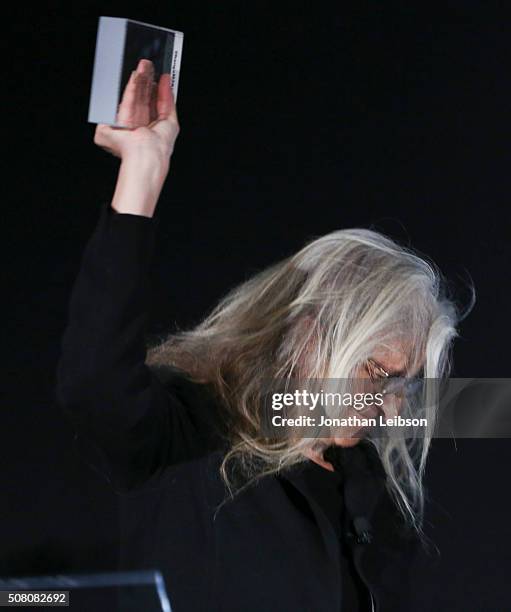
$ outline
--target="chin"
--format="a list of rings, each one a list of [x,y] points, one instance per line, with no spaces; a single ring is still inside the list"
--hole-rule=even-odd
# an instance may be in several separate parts
[[[335,438],[334,441],[336,445],[343,447],[352,447],[357,445],[361,440],[361,438]]]

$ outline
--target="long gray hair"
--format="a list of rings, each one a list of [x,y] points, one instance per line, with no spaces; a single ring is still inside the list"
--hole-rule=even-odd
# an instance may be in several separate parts
[[[308,438],[273,440],[263,435],[261,418],[262,381],[278,378],[345,379],[353,376],[375,349],[396,340],[406,339],[409,366],[420,364],[425,379],[438,379],[448,374],[450,341],[455,337],[458,318],[454,305],[446,296],[441,275],[433,264],[381,234],[367,229],[338,230],[308,243],[297,253],[265,269],[229,292],[203,321],[192,330],[173,333],[147,351],[147,365],[172,365],[184,371],[195,381],[210,384],[226,409],[229,430],[230,446],[222,465],[222,476],[229,486],[228,464],[233,460],[252,478],[259,478],[305,460],[304,452],[317,446],[317,440]],[[413,408],[415,417],[419,411],[428,417],[428,432],[409,438],[386,438],[373,441],[387,476],[387,488],[406,520],[419,531],[422,523],[424,497],[422,479],[435,420],[436,402],[429,398]]]

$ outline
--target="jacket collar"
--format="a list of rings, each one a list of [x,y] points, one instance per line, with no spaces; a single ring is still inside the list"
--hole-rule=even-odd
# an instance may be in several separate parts
[[[364,563],[365,559],[385,552],[375,550],[372,541],[372,525],[377,506],[385,495],[385,474],[375,450],[368,443],[360,442],[356,447],[342,449],[338,447],[327,457],[333,463],[336,470],[341,472],[344,499],[343,544],[349,547],[357,570],[373,598],[378,590],[377,585],[378,577],[371,572],[373,565],[368,558],[368,563]],[[306,500],[318,525],[329,560],[333,579],[340,575],[340,543],[334,528],[323,509],[315,498],[310,482],[311,476],[311,461],[291,468],[279,476],[289,482]]]
[[[358,517],[364,517],[370,524],[379,502],[385,494],[385,474],[375,450],[371,445],[362,441],[357,446],[349,448],[334,447],[328,458],[333,463],[334,467],[342,476],[344,501],[347,517],[351,522]],[[316,500],[310,484],[310,468],[311,460],[301,464],[297,465],[282,473],[281,477],[287,480],[305,497],[320,527],[325,527],[329,522],[324,512]],[[330,536],[330,529],[325,530]]]

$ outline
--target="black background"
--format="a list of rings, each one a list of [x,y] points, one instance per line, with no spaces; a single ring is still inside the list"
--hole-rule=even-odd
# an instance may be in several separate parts
[[[474,2],[445,3],[436,11],[427,3],[197,2],[178,0],[173,2],[47,3],[6,18],[7,45],[2,64],[7,102],[4,128],[10,136],[4,150],[3,242],[5,246],[4,374],[8,393],[2,407],[0,538],[0,573],[13,575],[106,569],[115,567],[117,500],[99,476],[87,469],[73,452],[72,432],[53,403],[54,372],[71,288],[82,250],[96,222],[100,203],[113,195],[118,161],[93,144],[94,125],[86,123],[98,16],[127,17],[185,32],[178,101],[181,131],[158,209],[160,227],[155,279],[159,301],[153,305],[151,332],[193,325],[227,290],[256,271],[298,249],[307,239],[344,227],[374,227],[430,256],[448,277],[461,306],[469,301],[468,283],[473,282],[478,297],[474,310],[462,323],[454,354],[455,376],[499,377],[509,376],[510,346],[509,316],[511,156],[511,23],[502,3]],[[510,609],[509,440],[434,442],[426,480],[430,497],[425,530],[441,552],[424,558],[415,568],[415,610],[501,611]]]

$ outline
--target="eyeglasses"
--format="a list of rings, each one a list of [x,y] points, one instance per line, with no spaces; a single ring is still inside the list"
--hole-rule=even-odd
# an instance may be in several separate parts
[[[415,394],[421,390],[423,383],[423,378],[418,376],[408,377],[390,374],[384,367],[372,358],[366,359],[366,369],[373,384],[377,385],[379,390],[383,394],[392,394],[398,396],[409,396]]]

